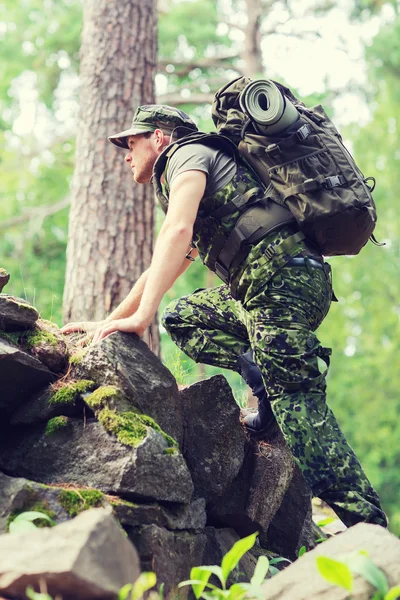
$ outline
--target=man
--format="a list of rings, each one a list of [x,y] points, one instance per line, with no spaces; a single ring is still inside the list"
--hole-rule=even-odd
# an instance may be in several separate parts
[[[163,315],[164,326],[178,346],[193,360],[239,371],[251,386],[259,401],[259,412],[245,417],[244,424],[253,435],[262,434],[276,420],[313,494],[326,501],[347,526],[364,521],[386,526],[386,519],[377,496],[325,401],[325,381],[331,350],[322,347],[314,332],[327,314],[332,297],[330,268],[299,231],[290,215],[279,213],[274,227],[262,227],[257,224],[275,209],[265,201],[264,189],[255,175],[229,144],[223,144],[218,136],[202,136],[188,115],[172,107],[149,105],[137,108],[131,128],[108,138],[115,146],[127,149],[125,160],[137,183],[148,183],[153,179],[157,195],[166,213],[155,247],[151,266],[139,279],[125,300],[102,323],[81,323],[65,325],[63,333],[84,329],[93,337],[93,344],[116,331],[134,332],[141,336],[152,320],[165,293],[188,267],[198,252],[206,266],[217,272],[226,283],[220,287],[198,291],[170,304]],[[245,234],[246,245],[236,243]]]

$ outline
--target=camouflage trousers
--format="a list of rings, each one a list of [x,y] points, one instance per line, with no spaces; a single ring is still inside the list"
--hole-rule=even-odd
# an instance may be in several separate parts
[[[244,304],[233,299],[227,286],[198,290],[191,294],[169,304],[163,315],[162,322],[174,342],[194,361],[238,371],[238,357],[252,349],[255,362],[260,369],[273,413],[285,439],[313,494],[327,502],[347,526],[363,521],[387,526],[386,518],[381,508],[379,498],[366,476],[356,456],[344,437],[332,412],[326,403],[326,375],[329,364],[330,350],[322,346],[314,333],[328,312],[332,296],[329,265],[324,270],[307,263],[303,265],[282,267],[266,285]]]

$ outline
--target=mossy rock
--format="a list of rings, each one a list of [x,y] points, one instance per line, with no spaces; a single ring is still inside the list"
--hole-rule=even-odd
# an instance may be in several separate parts
[[[80,489],[78,490],[66,489],[61,491],[58,499],[60,504],[68,514],[72,518],[84,511],[90,508],[99,507],[104,505],[104,494],[98,490],[92,489]]]
[[[117,412],[105,407],[96,416],[105,429],[110,433],[115,435],[120,443],[136,448],[146,437],[148,432],[148,427],[160,433],[166,440],[170,448],[177,448],[178,444],[172,437],[165,433],[155,421],[150,417],[141,413],[137,410],[133,409],[125,412]]]
[[[69,418],[65,416],[58,416],[51,419],[47,422],[45,433],[46,436],[50,436],[67,428],[69,422]]]
[[[94,389],[96,384],[92,381],[88,380],[80,380],[78,381],[69,381],[59,388],[49,400],[49,405],[70,405],[74,404],[81,394],[84,394]]]

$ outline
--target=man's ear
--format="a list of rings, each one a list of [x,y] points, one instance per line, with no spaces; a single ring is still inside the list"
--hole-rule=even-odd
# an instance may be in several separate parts
[[[156,129],[154,133],[154,138],[157,150],[162,150],[164,147],[170,143],[170,136],[165,134],[161,129]]]

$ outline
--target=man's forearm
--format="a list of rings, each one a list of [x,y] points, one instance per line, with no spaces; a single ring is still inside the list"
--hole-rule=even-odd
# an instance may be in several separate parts
[[[146,283],[149,271],[148,269],[142,273],[142,274],[136,282],[131,290],[128,295],[110,315],[106,318],[106,322],[108,322],[117,319],[126,318],[134,314],[138,308],[141,300]]]

